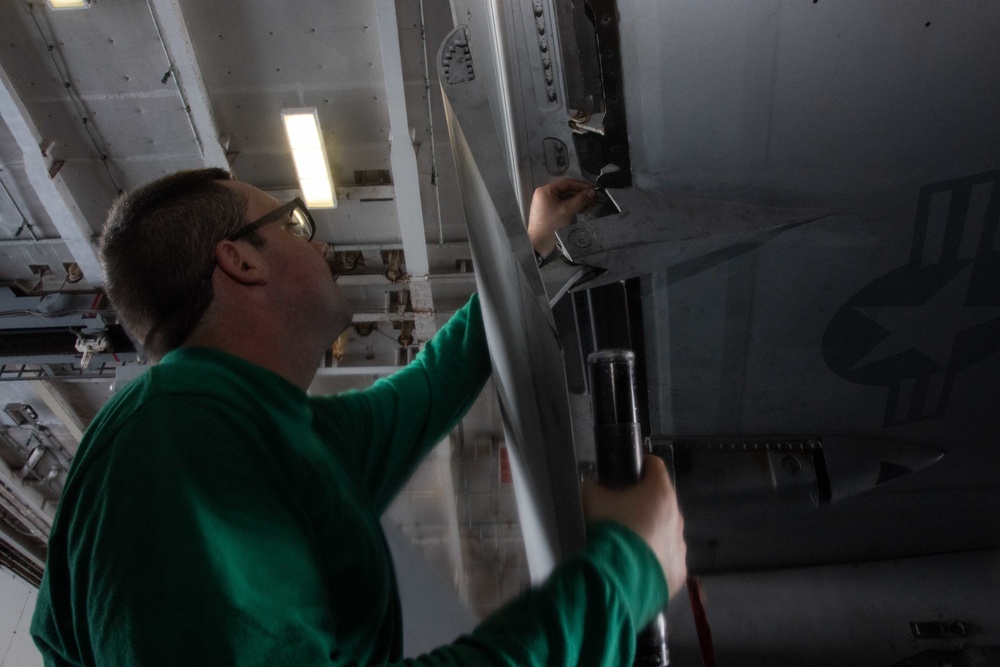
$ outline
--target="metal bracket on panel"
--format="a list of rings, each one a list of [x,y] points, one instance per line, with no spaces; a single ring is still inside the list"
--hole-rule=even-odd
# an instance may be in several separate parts
[[[585,111],[577,111],[574,115],[569,118],[569,125],[572,132],[578,134],[594,133],[605,136],[605,127],[604,122],[605,116],[605,112],[596,112],[592,114]]]
[[[599,272],[587,267],[560,261],[555,261],[543,265],[539,269],[549,302],[549,306],[553,307],[575,284],[588,279],[588,277]]]
[[[81,363],[81,367],[85,369],[88,367],[92,357],[95,352],[102,352],[108,348],[108,340],[106,336],[100,334],[87,336],[78,334],[75,346],[76,350],[82,353]]]
[[[688,500],[720,494],[748,499],[756,495],[772,495],[785,500],[811,500],[815,505],[825,504],[870,491],[883,484],[919,471],[934,464],[944,456],[940,450],[926,445],[894,439],[828,435],[654,436],[647,438],[648,451],[674,463],[679,493]]]
[[[592,269],[570,288],[575,291],[613,283],[684,263],[704,260],[702,270],[757,247],[778,234],[829,216],[830,212],[818,209],[771,207],[724,201],[697,199],[629,189],[607,189],[606,197],[617,213],[578,222],[557,232],[559,249],[566,261]]]

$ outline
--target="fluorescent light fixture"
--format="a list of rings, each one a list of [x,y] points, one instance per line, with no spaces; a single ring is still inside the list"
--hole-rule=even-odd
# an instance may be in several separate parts
[[[84,9],[89,8],[91,3],[90,0],[47,0],[48,3],[51,9],[55,10],[72,9]]]
[[[299,184],[308,208],[335,208],[337,202],[318,119],[318,113],[315,107],[286,109],[281,112],[296,169]]]

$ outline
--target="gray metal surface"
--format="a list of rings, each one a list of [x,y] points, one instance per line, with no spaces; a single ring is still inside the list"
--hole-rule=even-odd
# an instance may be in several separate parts
[[[569,261],[597,270],[572,285],[573,290],[593,288],[636,277],[669,267],[681,266],[701,270],[749,251],[786,231],[830,215],[822,210],[756,206],[732,202],[704,200],[626,189],[610,189],[606,191],[609,202],[618,209],[618,213],[581,221],[558,231],[560,251]]]
[[[486,91],[486,76],[473,74],[480,59],[489,58],[491,43],[475,42],[461,25],[442,45],[437,63],[447,105],[449,128],[462,190],[482,307],[512,461],[519,510],[533,580],[544,577],[558,561],[582,545],[583,525],[564,367],[552,316],[508,172],[496,167],[504,163],[499,133]],[[463,75],[450,78],[444,73],[446,55],[462,52]],[[469,47],[469,60],[463,55]]]
[[[846,458],[830,457],[841,498],[827,506],[743,503],[726,489],[700,488],[685,504],[689,564],[694,571],[734,573],[707,577],[708,608],[721,664],[888,665],[927,650],[910,636],[909,622],[934,616],[979,618],[978,645],[996,644],[997,552],[958,553],[1000,545],[999,425],[993,404],[1000,389],[1000,153],[1000,93],[993,64],[1000,61],[1000,8],[994,3],[761,2],[621,0],[617,3],[632,174],[637,191],[769,207],[820,208],[835,214],[757,242],[672,264],[669,244],[660,248],[665,267],[642,280],[652,431],[684,435],[841,433],[855,442]],[[522,129],[549,117],[549,109],[510,76],[509,128],[523,152],[513,177],[522,180],[547,153]],[[877,484],[899,470],[882,464],[884,454],[910,469],[906,454],[877,445],[895,438],[924,449],[945,456],[926,470]],[[657,260],[655,222],[607,267],[630,273]],[[687,604],[671,605],[673,651],[679,663],[699,662]],[[532,43],[515,30],[502,35],[515,64],[533,56]],[[551,296],[580,276],[547,267],[542,272]],[[578,96],[582,74],[568,71],[568,87]],[[949,554],[879,563],[870,561],[922,554]],[[507,3],[494,2],[496,16],[510,15]],[[783,460],[764,460],[771,476]],[[578,249],[600,248],[596,236]],[[843,497],[873,483],[869,493]]]
[[[993,550],[867,563],[722,574],[702,577],[707,613],[711,625],[718,665],[785,667],[888,667],[925,650],[940,651],[941,662],[915,664],[945,665],[949,653],[960,651],[963,646],[994,646],[1000,643],[1000,630],[994,597],[986,593],[995,584],[1000,563],[1000,552]],[[677,665],[702,665],[689,602],[679,595],[667,610],[671,633],[671,653]],[[976,628],[966,639],[914,639],[909,622],[933,619],[962,620]],[[984,667],[993,667],[994,662],[979,662]]]
[[[777,512],[752,515],[720,495],[713,510],[688,517],[689,552],[692,566],[737,569],[800,562],[831,562],[995,546],[1000,538],[1000,491],[993,473],[1000,465],[1000,425],[991,415],[1000,380],[996,340],[1000,314],[996,235],[1000,191],[995,170],[1000,168],[1000,95],[991,63],[1000,61],[1000,47],[992,37],[1000,27],[1000,9],[994,3],[877,5],[866,3],[662,3],[622,0],[623,58],[635,181],[640,188],[777,205],[830,207],[836,215],[789,231],[750,252],[714,265],[665,269],[646,279],[645,309],[653,430],[674,434],[834,433],[917,442],[945,452],[945,458],[928,469],[816,513]]]
[[[912,192],[922,184],[996,168],[996,129],[1000,106],[1000,88],[994,84],[992,64],[1000,60],[1000,45],[994,37],[1000,24],[1000,9],[988,0],[953,3],[921,0],[893,6],[856,0],[844,2],[792,2],[780,0],[736,4],[723,0],[666,3],[655,0],[619,0],[622,29],[622,58],[635,182],[640,189],[669,189],[695,196],[828,206],[841,210],[857,210],[862,204],[873,213],[912,205]]]

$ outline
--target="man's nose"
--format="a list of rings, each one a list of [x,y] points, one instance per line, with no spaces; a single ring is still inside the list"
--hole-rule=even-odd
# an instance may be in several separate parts
[[[320,254],[325,260],[329,254],[330,250],[330,245],[326,243],[318,241],[312,241],[313,246]]]

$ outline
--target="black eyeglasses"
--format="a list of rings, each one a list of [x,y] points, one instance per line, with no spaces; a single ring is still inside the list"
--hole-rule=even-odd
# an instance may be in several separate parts
[[[287,228],[293,233],[307,241],[311,241],[315,233],[315,223],[302,198],[297,197],[291,201],[266,214],[257,220],[245,226],[226,238],[231,241],[235,241],[253,232],[263,226],[272,222],[287,222]]]
[[[226,238],[231,241],[239,240],[267,224],[274,222],[284,222],[290,231],[306,241],[312,241],[315,233],[315,223],[303,200],[298,197],[241,228]],[[213,255],[211,263],[203,278],[209,281],[218,263]]]

